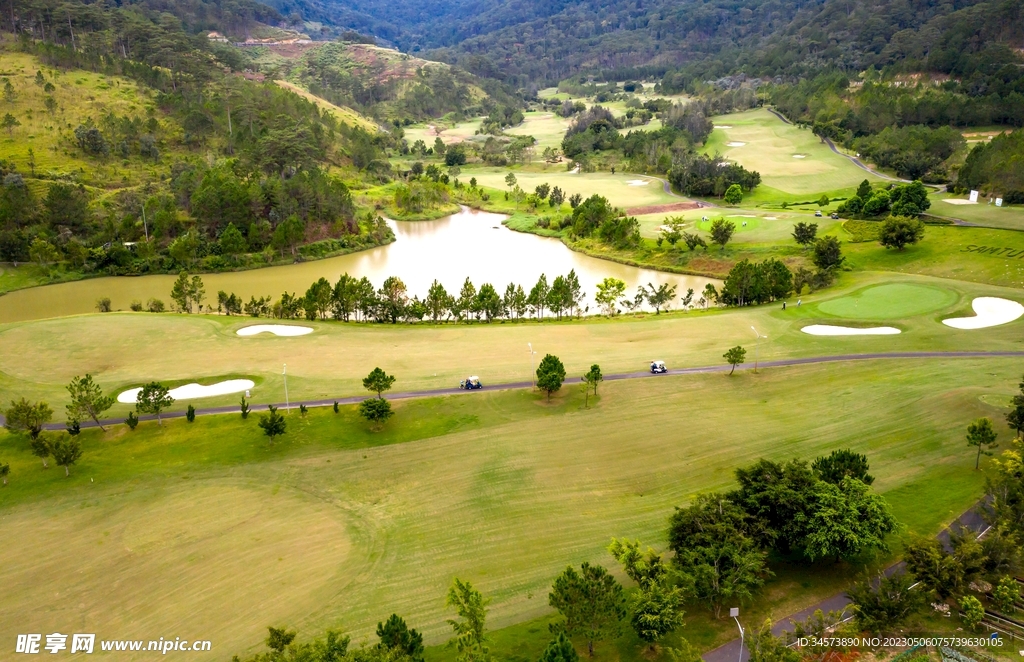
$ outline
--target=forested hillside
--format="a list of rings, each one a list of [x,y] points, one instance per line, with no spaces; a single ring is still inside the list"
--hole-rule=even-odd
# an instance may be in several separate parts
[[[307,99],[270,82],[256,82],[234,72],[245,63],[237,50],[188,31],[189,25],[231,34],[258,18],[277,15],[271,8],[255,4],[181,3],[173,7],[178,17],[144,3],[119,7],[66,3],[50,6],[16,2],[4,28],[16,30],[17,40],[7,31],[0,57],[5,113],[2,121],[7,137],[0,145],[0,260],[37,262],[54,280],[90,273],[130,274],[191,269],[231,269],[342,252],[390,240],[390,231],[373,215],[359,215],[350,188],[363,186],[364,168],[382,154],[391,136],[348,126]]]

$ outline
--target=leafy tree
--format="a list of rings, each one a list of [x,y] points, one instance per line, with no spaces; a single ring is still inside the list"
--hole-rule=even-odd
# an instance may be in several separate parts
[[[363,380],[363,385],[366,390],[377,393],[378,399],[382,399],[382,393],[390,390],[397,379],[393,376],[389,375],[377,366]]]
[[[766,576],[771,574],[766,567],[766,554],[746,532],[746,514],[723,494],[712,493],[698,495],[687,508],[678,508],[670,518],[669,545],[675,555],[674,564],[683,575],[692,578],[694,598],[701,603],[711,605],[717,619],[725,602],[748,600],[763,583]]]
[[[993,427],[990,419],[984,417],[976,420],[969,425],[967,431],[966,439],[968,447],[977,447],[976,465],[975,469],[978,470],[980,463],[980,458],[983,454],[991,456],[993,454],[990,449],[998,446],[996,441],[997,435]]]
[[[496,318],[500,317],[502,313],[502,300],[493,286],[488,283],[484,283],[477,294],[474,308],[482,312],[487,322],[489,322]]]
[[[730,371],[730,377],[734,372],[736,366],[744,362],[746,354],[746,350],[741,346],[735,346],[727,351],[723,356],[732,367]]]
[[[196,414],[196,408],[191,404],[189,404],[186,411],[186,418],[187,422],[192,423],[194,422]]]
[[[826,271],[837,269],[842,265],[845,259],[842,255],[841,245],[837,237],[831,236],[826,236],[815,241],[814,246],[813,263],[820,269]]]
[[[993,591],[993,597],[996,604],[1004,614],[1013,614],[1017,609],[1016,605],[1020,601],[1021,595],[1020,583],[1012,576],[1006,575],[1001,578]]]
[[[726,191],[724,195],[724,200],[727,204],[736,205],[742,201],[743,195],[742,189],[739,184],[732,184]]]
[[[720,245],[720,249],[724,249],[725,245],[729,242],[735,231],[735,223],[720,217],[713,220],[710,229],[711,238],[713,243]]]
[[[911,589],[913,581],[909,573],[894,573],[891,577],[881,572],[875,577],[866,577],[846,592],[852,603],[852,607],[858,628],[875,633],[887,631],[902,624],[924,604],[924,593]]]
[[[594,641],[613,635],[625,614],[624,596],[622,586],[601,566],[584,562],[578,573],[571,565],[555,579],[549,598],[549,605],[554,608],[565,618],[564,629],[569,636],[582,636],[587,642],[589,656],[594,657]]]
[[[866,179],[859,184],[856,195],[862,200],[866,200],[870,198],[872,193],[872,189],[869,181]]]
[[[677,286],[663,283],[656,288],[653,284],[649,283],[644,295],[649,305],[656,308],[656,315],[660,315],[660,309],[674,299],[676,294]]]
[[[379,647],[388,649],[395,650],[407,656],[413,662],[423,662],[424,647],[422,634],[416,630],[408,628],[405,621],[396,614],[392,614],[385,623],[378,622],[376,633],[380,640]]]
[[[10,467],[9,463],[0,463],[0,479],[2,479],[3,485],[5,488],[8,484],[8,479],[10,472]]]
[[[906,546],[904,556],[908,572],[922,584],[924,588],[943,599],[963,592],[971,580],[981,570],[981,558],[983,554],[979,543],[975,540],[968,540],[961,536],[950,541],[956,542],[954,553],[949,553],[937,539],[919,538],[912,541]]]
[[[681,238],[689,250],[693,251],[699,246],[707,250],[707,242],[696,233],[692,233],[682,232]]]
[[[136,429],[139,423],[139,419],[135,411],[130,411],[128,415],[125,420],[125,424],[132,430]]]
[[[103,297],[98,299],[96,303],[96,307],[97,311],[103,313],[107,313],[112,311],[112,306],[110,297]]]
[[[390,402],[382,398],[368,398],[360,403],[359,408],[360,414],[377,430],[381,429],[384,423],[392,417],[394,412],[391,407]]]
[[[835,484],[840,484],[844,478],[849,477],[856,479],[867,485],[871,485],[875,478],[868,474],[869,467],[866,455],[860,454],[848,449],[833,450],[829,455],[816,458],[812,464],[813,470],[821,480]]]
[[[97,417],[113,406],[115,400],[113,396],[104,395],[101,388],[93,380],[90,374],[86,374],[85,377],[75,377],[67,387],[72,402],[66,406],[68,420],[76,423],[84,417],[91,418],[101,430],[106,431]]]
[[[823,208],[828,207],[831,202],[827,194],[822,194],[818,200],[818,206]]]
[[[425,300],[424,301],[431,319],[436,323],[447,316],[452,306],[452,300],[442,284],[435,279],[429,289]]]
[[[812,560],[831,557],[838,560],[855,556],[864,550],[872,548],[888,550],[884,537],[897,529],[897,522],[887,501],[882,496],[872,493],[868,486],[856,479],[847,477],[838,485],[819,480],[816,486],[813,511],[808,519],[807,534],[804,541],[804,553]]]
[[[638,584],[638,590],[630,597],[630,622],[639,638],[652,646],[664,636],[682,625],[684,593],[680,588],[669,586],[667,582],[668,575],[666,566],[660,554],[649,548],[642,554],[640,541],[619,540],[613,539],[608,551],[622,564],[625,573]]]
[[[783,637],[777,637],[772,633],[773,621],[768,617],[759,629],[750,631],[748,647],[750,654],[748,662],[799,662],[802,658],[801,652],[789,647]]]
[[[273,444],[275,437],[285,434],[286,430],[286,420],[284,416],[278,413],[277,407],[270,405],[268,408],[269,413],[265,416],[261,415],[258,424],[268,438],[271,445]]]
[[[59,251],[50,243],[40,238],[36,238],[30,246],[29,255],[30,259],[42,267],[49,263],[53,263],[59,261],[60,257]]]
[[[579,656],[574,647],[571,641],[564,632],[559,631],[555,639],[550,642],[542,653],[540,658],[540,662],[579,662]]]
[[[566,373],[563,363],[555,356],[547,353],[540,363],[536,371],[537,381],[537,387],[546,392],[548,401],[550,400],[551,394],[559,390],[565,378]]]
[[[594,394],[596,397],[598,385],[603,380],[603,376],[599,364],[592,364],[589,371],[583,375],[583,382],[591,389],[593,389]]]
[[[283,653],[286,648],[296,639],[296,632],[287,630],[285,627],[280,628],[268,627],[268,636],[265,642],[268,648],[277,653]]]
[[[818,227],[818,223],[809,223],[801,221],[796,223],[792,235],[796,243],[805,247],[814,243],[816,239]]]
[[[899,216],[891,215],[882,222],[879,232],[879,243],[886,248],[894,248],[901,252],[909,244],[915,244],[924,237],[924,223],[918,219],[908,216]]]
[[[983,606],[979,600],[973,596],[969,595],[961,598],[959,602],[964,625],[971,630],[976,630],[985,616],[985,611]]]
[[[13,129],[21,125],[20,121],[15,118],[11,113],[6,113],[0,122],[0,126],[8,132],[9,136],[13,137]]]
[[[810,467],[804,461],[796,459],[784,463],[765,459],[761,459],[752,465],[735,469],[735,473],[738,489],[728,494],[730,499],[748,515],[748,532],[758,543],[767,548],[775,548],[785,553],[791,549],[803,547],[808,529],[808,519],[814,508],[817,480]]]
[[[508,188],[510,192],[517,184],[517,179],[513,173],[509,172],[504,179],[505,183]]]
[[[232,221],[229,223],[218,240],[223,255],[234,256],[245,252],[248,246],[245,238]]]
[[[32,454],[41,459],[44,469],[48,468],[47,459],[52,453],[52,445],[45,435],[40,435],[40,436],[32,439],[30,443]]]
[[[761,262],[753,263],[745,259],[734,264],[727,276],[721,292],[718,298],[721,303],[739,306],[761,304],[785,298],[794,288],[794,276],[784,262],[776,258],[770,258]]]
[[[174,400],[169,394],[169,389],[165,386],[157,382],[152,382],[143,386],[137,396],[137,410],[143,413],[155,414],[158,420],[158,424],[162,425],[161,412],[172,405]]]
[[[485,629],[486,621],[486,601],[481,593],[473,587],[470,582],[454,578],[445,601],[446,606],[455,608],[457,619],[447,619],[453,630],[454,637],[448,643],[458,651],[460,662],[483,662],[492,659],[486,645]]]
[[[26,433],[34,440],[38,438],[46,423],[52,419],[53,411],[47,403],[43,402],[31,403],[25,397],[17,401],[11,401],[11,406],[4,412],[5,420],[4,427],[11,432],[20,433]]]
[[[890,200],[892,214],[896,216],[909,217],[914,217],[918,216],[927,210],[931,204],[928,198],[928,190],[919,180],[910,183],[898,185],[891,191]]]
[[[408,303],[407,290],[406,286],[400,278],[391,276],[384,281],[378,293],[378,299],[380,303],[384,319],[394,324],[405,316]]]
[[[240,401],[240,410],[241,416],[243,420],[247,418],[250,412],[250,408],[247,399],[243,394]]]
[[[65,468],[66,477],[69,477],[69,468],[77,462],[82,456],[82,450],[81,445],[77,437],[71,436],[66,437],[62,436],[52,443],[51,452],[55,462],[57,465]]]

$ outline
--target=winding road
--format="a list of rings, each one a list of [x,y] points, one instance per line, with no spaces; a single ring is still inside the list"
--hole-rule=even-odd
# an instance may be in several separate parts
[[[934,352],[907,352],[848,354],[760,361],[756,367],[768,368],[835,363],[852,361],[928,359],[1009,358],[1024,358],[1024,351],[980,351]],[[465,394],[472,393],[455,387],[390,393],[388,398],[394,400]],[[338,404],[357,404],[369,396],[360,395],[324,399],[291,401],[287,406],[323,407]],[[732,368],[729,364],[669,369],[665,375],[678,375],[701,374],[729,372]],[[604,375],[604,381],[616,381],[630,379],[661,379],[664,375],[654,375],[647,371]],[[533,382],[521,381],[485,386],[480,391],[493,391],[532,388]],[[196,409],[198,416],[239,413],[238,405]],[[163,413],[160,417],[170,419],[184,417],[185,411]],[[99,422],[104,426],[123,423],[123,419],[104,419]],[[251,411],[267,411],[269,404],[251,404]],[[755,369],[753,362],[737,365],[738,370]],[[48,424],[46,430],[61,430],[65,427],[60,424]],[[81,421],[82,428],[96,427],[96,423],[92,421]],[[564,384],[578,384],[582,378],[567,378]],[[144,415],[139,420],[156,420],[154,415]],[[270,403],[279,408],[286,407],[286,403]],[[5,423],[4,418],[0,415],[0,424]]]

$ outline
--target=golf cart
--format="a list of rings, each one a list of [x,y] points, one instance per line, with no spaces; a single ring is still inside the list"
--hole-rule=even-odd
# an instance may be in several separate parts
[[[482,389],[484,387],[480,381],[478,376],[472,376],[460,382],[459,389],[470,390]]]
[[[823,215],[821,210],[817,210],[815,213],[815,217],[822,217]]]
[[[837,212],[833,212],[832,214],[831,212],[830,218],[834,220],[838,220],[839,219],[839,215]]]
[[[650,366],[650,370],[652,374],[660,374],[667,373],[667,368],[664,362],[665,361],[657,360],[652,362]]]

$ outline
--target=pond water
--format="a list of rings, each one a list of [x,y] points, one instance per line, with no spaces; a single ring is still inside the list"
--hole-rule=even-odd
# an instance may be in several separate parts
[[[596,283],[610,276],[626,281],[630,297],[638,285],[668,283],[677,285],[677,295],[683,295],[689,287],[699,294],[711,279],[671,274],[638,268],[590,257],[570,250],[558,240],[513,231],[501,225],[502,215],[465,209],[460,213],[432,221],[406,222],[389,221],[398,240],[386,246],[335,258],[241,272],[202,274],[208,303],[215,302],[218,290],[237,293],[245,302],[252,296],[270,295],[276,300],[285,290],[300,295],[322,275],[333,283],[343,272],[358,277],[367,276],[377,287],[389,276],[399,276],[407,286],[409,295],[424,297],[435,278],[451,293],[457,293],[467,276],[478,287],[483,283],[492,283],[501,295],[509,281],[521,284],[527,293],[543,272],[550,282],[574,268],[593,312]],[[109,296],[114,310],[127,310],[133,300],[162,299],[169,307],[173,274],[136,277],[107,277],[19,290],[0,297],[0,323],[94,312],[97,299]]]

